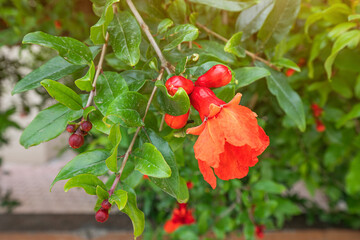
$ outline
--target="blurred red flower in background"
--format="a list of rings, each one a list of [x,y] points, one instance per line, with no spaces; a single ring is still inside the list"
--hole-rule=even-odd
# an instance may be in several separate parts
[[[256,225],[255,229],[255,233],[256,237],[262,239],[264,236],[265,226],[263,225]]]
[[[181,226],[186,225],[190,225],[196,222],[192,214],[192,210],[191,210],[187,208],[187,204],[183,203],[180,204],[178,204],[178,208],[174,209],[172,214],[172,218],[166,222],[164,226],[164,230],[168,233],[172,233],[173,232]]]

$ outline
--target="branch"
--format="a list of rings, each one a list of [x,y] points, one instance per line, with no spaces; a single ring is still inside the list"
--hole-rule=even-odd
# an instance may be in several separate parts
[[[280,71],[280,69],[273,64],[271,62],[264,59],[251,52],[247,50],[245,50],[246,55],[247,55],[253,59],[253,60],[257,60],[264,63],[265,64],[277,71]],[[212,35],[217,38],[225,42],[226,42],[230,41],[226,38],[222,36],[208,28],[204,25],[198,22],[195,24],[197,25],[203,29],[206,32],[211,35]]]
[[[139,127],[138,127],[127,150],[124,156],[124,158],[122,162],[122,164],[118,173],[117,174],[112,186],[109,191],[110,196],[113,194],[116,188],[116,187],[120,180],[121,176],[126,164],[131,152],[137,137],[142,127],[143,126]],[[153,90],[147,103],[146,109],[142,120],[144,121],[148,112],[151,103],[154,97],[157,88],[158,87],[154,86]],[[161,80],[163,75],[164,69],[165,68],[162,68],[157,78],[157,80]]]
[[[169,74],[171,73],[170,69],[170,67],[172,71],[174,67],[168,62],[162,53],[159,47],[151,33],[148,26],[147,25],[142,18],[135,6],[131,0],[126,0],[127,3],[130,9],[133,13],[136,19],[140,25],[142,29],[146,35],[150,43],[154,49],[160,60],[161,64],[161,65],[167,72]]]

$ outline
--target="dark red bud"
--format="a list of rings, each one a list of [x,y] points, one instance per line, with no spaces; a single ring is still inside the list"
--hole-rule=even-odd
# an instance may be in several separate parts
[[[109,217],[109,213],[107,209],[101,208],[96,212],[95,217],[96,221],[103,223],[106,221],[107,221],[108,217]]]
[[[172,96],[174,96],[177,91],[180,87],[184,89],[185,90],[187,94],[191,94],[194,88],[194,85],[192,81],[181,76],[173,76],[166,81],[165,85],[169,94]]]
[[[293,69],[288,69],[285,74],[287,77],[291,77],[295,72],[295,70]]]
[[[72,124],[68,124],[66,128],[66,131],[70,133],[76,132],[75,131],[77,127],[75,126],[77,125]]]
[[[92,129],[92,125],[91,122],[87,121],[83,121],[82,123],[81,121],[80,128],[80,129],[86,132],[88,132]]]
[[[102,208],[104,208],[106,210],[110,209],[112,205],[110,203],[108,200],[109,199],[107,199],[103,200],[103,202],[101,204]]]
[[[230,70],[224,65],[218,64],[209,69],[206,73],[199,77],[195,83],[195,86],[212,88],[216,88],[221,87],[226,85],[230,82],[232,78],[232,74]]]
[[[174,116],[167,114],[165,114],[165,121],[169,127],[173,128],[174,129],[180,129],[184,127],[187,123],[187,122],[189,115],[190,111],[189,110],[186,114],[178,116]]]
[[[84,143],[84,137],[81,135],[75,133],[73,134],[69,137],[69,144],[72,148],[76,149],[81,147]]]
[[[322,121],[318,119],[316,121],[316,130],[319,132],[323,132],[327,129],[326,128]]]
[[[209,111],[210,104],[214,104],[218,106],[222,105],[227,103],[216,97],[215,93],[210,89],[205,87],[195,87],[191,95],[190,94],[190,99],[191,103],[195,109],[199,112],[201,119],[204,120],[204,117],[208,116],[210,112]]]

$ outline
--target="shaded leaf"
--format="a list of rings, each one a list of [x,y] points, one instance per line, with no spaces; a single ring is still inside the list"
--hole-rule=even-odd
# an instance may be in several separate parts
[[[198,36],[199,32],[197,28],[194,25],[190,24],[182,24],[184,25],[179,25],[172,28],[168,31],[167,30],[166,36],[167,40],[171,43],[167,44],[164,48],[164,51],[168,51],[176,47],[181,43],[185,41],[191,41],[195,40]]]
[[[90,174],[80,174],[82,175],[78,175],[72,178],[65,184],[64,189],[65,192],[69,191],[71,188],[78,187],[83,188],[87,194],[94,195],[96,195],[96,190],[97,186],[99,186],[106,189],[106,187],[104,183],[95,176]]]
[[[89,69],[87,73],[81,78],[76,80],[75,83],[75,84],[80,90],[89,92],[93,89],[92,84],[94,78],[95,72],[95,66],[93,62],[92,61]]]
[[[125,191],[120,189],[120,190],[113,191],[115,192],[110,196],[109,201],[112,205],[116,203],[117,206],[120,211],[123,210],[127,203],[128,197],[128,193]]]
[[[285,185],[279,184],[270,180],[261,180],[257,182],[252,186],[252,190],[254,190],[263,191],[267,193],[279,194],[283,193],[286,189]]]
[[[167,18],[165,19],[163,19],[159,24],[157,29],[157,33],[160,34],[164,33],[174,24],[172,20]]]
[[[109,137],[108,137],[113,147],[111,151],[111,155],[105,160],[106,164],[110,171],[117,172],[118,170],[117,161],[118,147],[120,143],[121,139],[121,137],[120,126],[115,124],[111,129],[110,132]]]
[[[224,48],[225,52],[228,52],[233,54],[238,57],[242,58],[246,56],[245,49],[242,47],[241,46],[242,32],[237,32],[239,33],[234,34],[227,42]]]
[[[264,68],[256,67],[244,67],[233,70],[234,74],[235,72],[235,77],[236,81],[235,81],[237,89],[243,87],[247,86],[256,81],[270,75],[270,72]]]
[[[126,205],[122,212],[126,213],[129,216],[131,220],[133,225],[134,233],[135,238],[139,236],[143,233],[145,225],[145,220],[144,213],[140,210],[138,209],[137,205],[136,196],[134,193],[130,192],[128,192],[128,200]]]
[[[198,3],[207,5],[211,7],[218,8],[224,10],[236,12],[238,12],[250,7],[258,2],[254,0],[245,1],[227,0],[220,0],[222,1],[214,0],[190,0],[190,2]]]

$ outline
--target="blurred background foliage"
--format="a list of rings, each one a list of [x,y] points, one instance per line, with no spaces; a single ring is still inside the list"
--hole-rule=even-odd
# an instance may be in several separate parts
[[[226,234],[235,230],[242,230],[247,239],[254,239],[255,225],[265,225],[267,229],[282,228],[288,219],[298,215],[305,216],[307,226],[320,223],[360,229],[360,134],[360,102],[360,47],[351,41],[360,37],[360,11],[359,0],[302,0],[299,12],[288,34],[278,33],[264,43],[262,33],[266,34],[266,19],[271,9],[265,10],[274,2],[270,0],[261,0],[263,7],[253,24],[245,21],[252,13],[250,9],[239,11],[234,8],[219,7],[217,1],[149,0],[135,0],[134,2],[162,47],[166,44],[158,30],[158,24],[167,17],[176,24],[199,23],[228,39],[239,31],[244,31],[240,46],[269,60],[284,73],[299,64],[302,71],[287,75],[286,80],[300,96],[305,109],[306,130],[302,133],[291,118],[282,111],[277,100],[270,92],[264,78],[240,88],[238,82],[244,73],[239,69],[253,65],[250,57],[242,58],[224,51],[224,42],[209,34],[199,26],[200,34],[191,49],[187,45],[164,52],[166,58],[175,65],[187,56],[197,53],[200,57],[198,61],[188,64],[184,74],[194,78],[216,63],[227,64],[235,75],[233,83],[217,91],[218,96],[228,101],[237,92],[244,94],[241,104],[249,107],[259,115],[259,121],[270,138],[270,145],[255,167],[251,168],[248,176],[240,180],[218,181],[218,187],[213,191],[199,172],[192,148],[195,138],[191,136],[185,137],[184,130],[173,130],[167,127],[159,133],[170,143],[183,178],[193,183],[190,193],[189,207],[194,209],[196,224],[182,227],[171,236],[175,239],[195,239],[211,230],[219,238],[224,238]],[[89,44],[89,29],[97,20],[90,1],[84,0],[79,1],[66,0],[56,1],[0,0],[0,46],[19,46],[24,35],[29,32],[40,30],[53,35],[70,36]],[[144,239],[161,238],[165,234],[162,227],[177,202],[139,174],[132,180],[137,189],[139,208],[144,211],[147,220]],[[140,62],[134,69],[141,71],[139,92],[148,94],[152,78],[157,75],[151,67],[158,64],[146,41],[142,41]],[[41,48],[41,52],[31,53],[31,47],[24,45],[19,52],[30,49],[30,53],[35,56],[29,68],[34,69],[53,56],[54,52]],[[124,73],[133,68],[126,65],[112,54],[107,54],[105,69]],[[13,85],[23,76],[15,71],[6,72],[10,65],[30,65],[1,58],[1,80],[14,74]],[[108,138],[95,131],[87,140],[88,144],[79,151],[109,145]],[[321,119],[326,128],[323,132],[318,132],[311,105],[315,103],[324,109]],[[15,111],[9,110],[0,114],[1,135],[7,127],[18,126],[7,117]],[[125,152],[131,139],[130,132],[124,128],[119,149],[119,156]],[[299,196],[294,188],[295,184],[304,184],[309,194],[306,198]],[[68,86],[74,86],[73,81],[83,74],[82,70],[67,79]],[[325,197],[320,205],[313,197],[319,192]],[[290,13],[278,24],[285,24],[295,15]],[[45,101],[48,97],[44,90],[38,88],[37,92]],[[161,115],[154,115],[154,128],[160,124]],[[329,69],[328,57],[333,54],[337,56]],[[199,124],[199,119],[194,110],[190,118]],[[127,9],[125,1],[119,3],[121,9]],[[23,102],[21,111],[30,107]],[[266,15],[263,21],[258,23],[262,13]],[[252,0],[239,2],[252,4]]]

